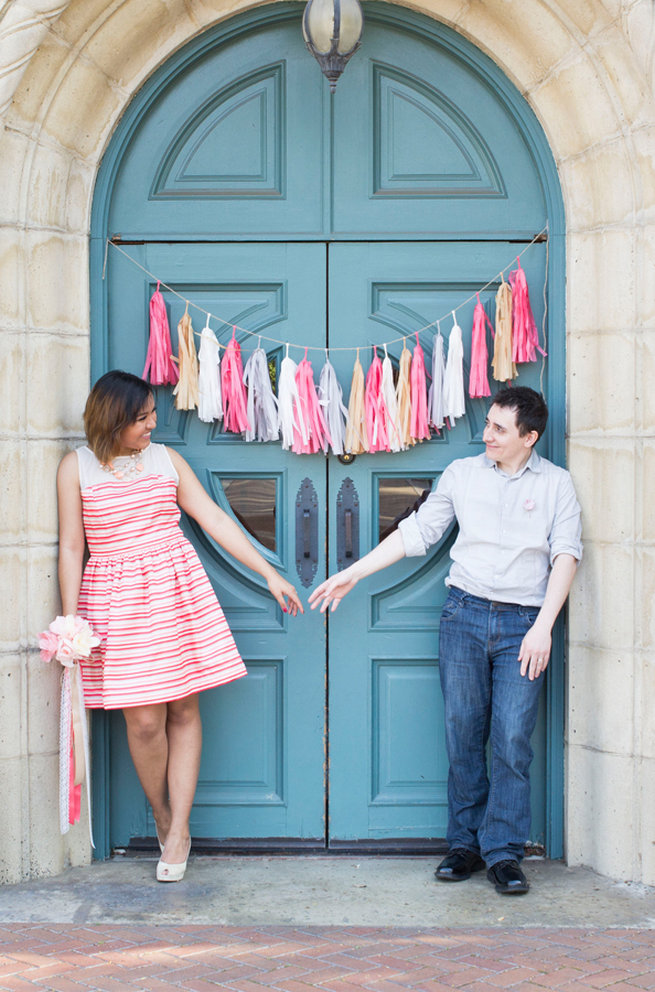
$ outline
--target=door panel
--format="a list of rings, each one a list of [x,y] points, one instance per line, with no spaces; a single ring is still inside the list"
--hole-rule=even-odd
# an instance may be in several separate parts
[[[283,614],[259,577],[236,562],[194,524],[185,519],[184,528],[195,545],[221,603],[249,671],[246,678],[201,695],[204,736],[202,766],[190,827],[195,837],[221,838],[292,837],[324,843],[325,626]],[[307,341],[310,334],[325,342],[325,245],[187,246],[152,245],[130,249],[133,258],[183,296],[184,300],[163,289],[176,352],[176,327],[188,300],[228,322],[217,333],[223,345],[232,335],[232,323],[275,338]],[[175,411],[170,388],[158,388],[159,425],[155,439],[176,448],[186,458],[213,498],[244,527],[269,535],[258,550],[300,588],[296,567],[295,503],[304,479],[310,476],[316,496],[318,526],[325,528],[326,489],[323,456],[299,456],[283,451],[279,444],[244,443],[240,435],[224,434],[219,425],[202,423],[195,413]],[[108,272],[110,301],[109,364],[141,374],[147,342],[147,303],[155,285],[138,267],[114,256]],[[113,717],[111,726],[112,796],[112,843],[124,846],[134,835],[152,835],[154,827],[142,796],[135,809],[130,805],[138,792],[125,741],[122,718]],[[245,360],[258,339],[239,333]],[[190,309],[195,330],[202,330],[206,316]],[[269,343],[269,359],[277,362],[282,348]],[[325,571],[323,543],[318,541],[318,569]],[[230,492],[236,482],[241,484],[241,498]],[[133,331],[135,312],[145,315]],[[268,514],[268,530],[260,531]]]
[[[448,553],[456,532],[451,528],[425,558],[407,559],[359,584],[330,618],[329,703],[330,720],[330,840],[335,846],[356,839],[378,840],[445,837],[447,821],[447,765],[444,746],[443,711],[438,672],[438,628],[440,612],[447,593],[444,581],[450,566]],[[354,341],[373,344],[407,335],[410,349],[415,345],[414,333],[454,308],[486,282],[513,256],[510,244],[460,244],[373,243],[330,245],[329,339],[332,359],[343,383],[348,381],[353,353],[339,350]],[[330,572],[336,568],[336,509],[334,495],[348,478],[359,497],[360,554],[364,554],[378,542],[380,534],[380,493],[403,485],[403,480],[436,480],[452,459],[482,452],[481,435],[488,400],[467,400],[467,416],[441,436],[397,454],[359,455],[349,466],[330,459]],[[534,743],[533,840],[544,839],[545,726],[542,712]],[[537,323],[542,317],[539,288],[544,282],[545,251],[534,245],[522,260],[532,292]],[[465,379],[467,383],[473,301],[457,313],[465,343]],[[539,366],[521,367],[518,383],[539,387]],[[421,334],[428,371],[431,366],[431,331]],[[387,348],[396,364],[403,344],[397,340]],[[492,285],[480,298],[487,303],[498,287]],[[453,321],[448,316],[441,326],[446,339]],[[548,436],[539,444],[542,452],[548,454]],[[362,352],[366,370],[373,351]],[[416,494],[411,492],[406,504],[412,505]]]

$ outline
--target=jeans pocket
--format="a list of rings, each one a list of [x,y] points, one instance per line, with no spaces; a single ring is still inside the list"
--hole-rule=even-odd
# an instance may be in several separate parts
[[[441,616],[441,621],[447,620],[455,616],[463,606],[465,602],[465,598],[462,596],[455,596],[450,594],[446,600],[442,609]]]

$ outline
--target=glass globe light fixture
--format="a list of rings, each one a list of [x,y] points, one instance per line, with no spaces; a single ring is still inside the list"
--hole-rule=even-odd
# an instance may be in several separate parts
[[[329,81],[331,93],[335,91],[337,81],[348,61],[360,45],[363,26],[363,15],[359,0],[308,0],[304,11],[302,25],[304,40],[309,51],[319,63],[322,71]]]

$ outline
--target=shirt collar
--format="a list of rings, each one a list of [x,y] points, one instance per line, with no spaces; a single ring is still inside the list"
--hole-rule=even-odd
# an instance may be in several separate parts
[[[542,459],[533,447],[528,460],[521,470],[510,478],[519,478],[529,469],[535,473],[540,473],[542,469],[541,463]],[[496,462],[490,459],[484,454],[482,454],[484,467],[495,469],[500,475],[501,473],[497,466]]]

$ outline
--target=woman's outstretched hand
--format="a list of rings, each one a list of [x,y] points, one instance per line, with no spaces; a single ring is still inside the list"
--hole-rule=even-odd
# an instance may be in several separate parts
[[[295,617],[298,612],[305,613],[297,591],[293,585],[276,572],[267,579],[269,590],[283,611]]]
[[[353,577],[350,568],[348,568],[330,577],[318,586],[309,597],[309,602],[313,611],[320,603],[320,612],[325,613],[331,603],[331,612],[335,611],[341,601],[354,587],[359,579]]]

